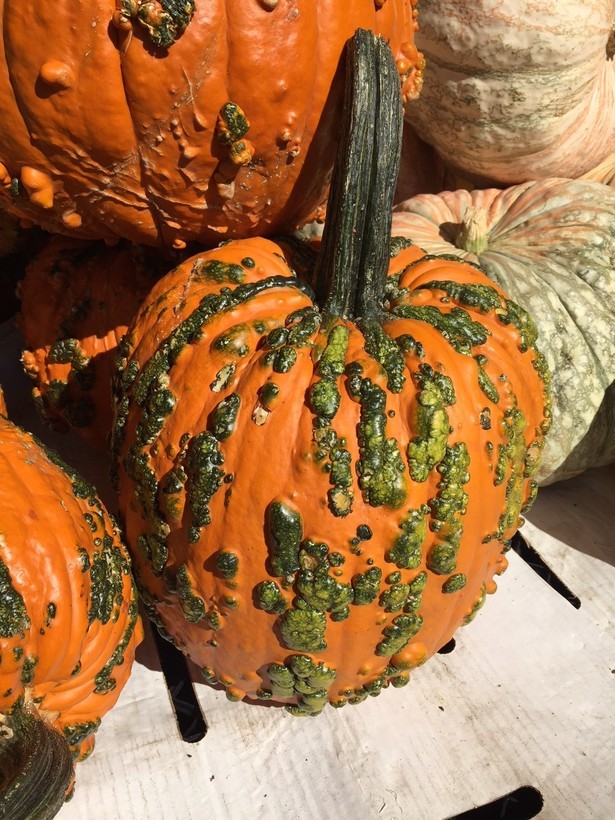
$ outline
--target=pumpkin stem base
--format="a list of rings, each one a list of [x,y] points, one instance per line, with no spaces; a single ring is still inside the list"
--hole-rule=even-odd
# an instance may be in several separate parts
[[[68,744],[60,732],[48,724],[33,710],[17,705],[10,714],[1,716],[0,729],[0,816],[5,820],[19,820],[26,817],[30,820],[48,820],[56,816],[67,798],[74,778],[74,765]]]
[[[484,208],[477,206],[468,206],[464,214],[463,219],[458,233],[455,239],[455,246],[460,249],[477,255],[488,249],[488,239],[487,212]]]

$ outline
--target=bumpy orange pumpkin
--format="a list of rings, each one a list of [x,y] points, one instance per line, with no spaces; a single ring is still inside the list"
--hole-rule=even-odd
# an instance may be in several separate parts
[[[52,817],[60,807],[73,776],[73,759],[81,760],[93,749],[94,735],[104,715],[113,707],[130,673],[136,646],[143,636],[128,555],[119,537],[117,527],[96,495],[96,491],[29,434],[0,415],[0,812],[3,817]]]
[[[104,448],[111,425],[112,411],[111,385],[117,345],[158,273],[162,273],[167,265],[145,249],[122,244],[109,249],[102,243],[90,243],[63,237],[53,237],[44,248],[29,264],[20,289],[21,302],[20,321],[25,347],[22,358],[25,370],[35,383],[33,396],[43,419],[54,429],[64,431],[71,428],[100,449]]]
[[[3,125],[0,137],[0,192],[7,208],[50,231],[86,238],[126,237],[138,243],[182,246],[188,241],[218,242],[225,237],[256,235],[293,226],[310,215],[323,200],[331,172],[343,84],[338,67],[344,44],[358,26],[372,29],[390,40],[408,99],[414,96],[419,85],[422,62],[413,44],[417,0],[354,0],[351,4],[330,0],[216,0],[157,3],[140,0],[88,0],[81,4],[26,0],[16,8],[1,2],[0,91]]]
[[[235,241],[189,259],[156,283],[119,348],[114,449],[117,459],[120,504],[140,588],[153,620],[203,671],[206,680],[225,685],[229,698],[285,704],[296,714],[316,714],[325,705],[359,701],[389,685],[405,684],[409,672],[442,646],[460,624],[471,619],[507,563],[503,553],[534,490],[533,476],[548,422],[542,357],[535,351],[533,322],[474,266],[428,256],[407,242],[394,246],[389,266],[391,209],[402,108],[390,85],[393,69],[385,44],[360,31],[353,43],[352,75],[359,90],[346,113],[366,139],[343,139],[315,279],[321,308],[288,266],[282,247],[262,238]]]

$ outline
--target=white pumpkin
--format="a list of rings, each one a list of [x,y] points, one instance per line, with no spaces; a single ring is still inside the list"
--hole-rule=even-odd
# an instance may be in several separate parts
[[[539,330],[538,346],[546,358],[552,374],[552,429],[547,437],[538,479],[542,485],[570,476],[590,467],[615,461],[615,388],[608,389],[615,380],[615,189],[594,181],[550,179],[499,189],[420,194],[396,206],[393,216],[393,236],[406,236],[430,254],[452,254],[479,264],[508,294],[531,314]]]
[[[425,0],[421,0],[416,43],[427,59],[421,95],[408,110],[407,117],[422,138],[437,149],[446,163],[462,176],[472,175],[479,188],[489,179],[493,184],[508,184],[555,176],[576,178],[598,165],[615,147],[615,64],[606,52],[614,47],[609,37],[615,17],[615,0]]]

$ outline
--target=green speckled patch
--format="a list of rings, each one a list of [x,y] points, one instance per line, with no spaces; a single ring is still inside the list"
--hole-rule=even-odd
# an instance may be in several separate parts
[[[348,605],[353,601],[354,593],[351,585],[337,581],[329,574],[328,564],[322,564],[313,569],[301,569],[296,576],[296,589],[301,596],[312,608],[320,611],[335,612],[346,609]]]
[[[487,398],[494,404],[498,404],[500,399],[499,391],[488,375],[484,367],[487,362],[486,356],[481,355],[474,356],[474,358],[478,365],[478,383],[480,388]]]
[[[353,604],[358,605],[366,605],[371,603],[378,597],[380,590],[380,583],[382,576],[382,569],[375,567],[371,567],[363,573],[356,574],[352,580],[352,585],[354,592]]]
[[[94,691],[99,694],[104,694],[114,689],[116,685],[116,681],[112,676],[113,669],[124,662],[124,654],[129,644],[138,621],[138,606],[136,598],[132,599],[128,609],[128,621],[123,637],[116,647],[111,657],[94,678],[95,687]]]
[[[375,651],[377,655],[386,657],[394,654],[402,650],[410,640],[420,629],[423,623],[421,616],[413,614],[402,614],[395,617],[390,625],[384,628],[383,633],[384,639],[377,644]]]
[[[399,254],[403,250],[416,244],[410,239],[406,237],[398,236],[392,236],[390,242],[389,252],[390,254],[390,258],[393,258]]]
[[[467,311],[458,307],[452,308],[450,312],[444,312],[433,306],[428,305],[418,306],[407,304],[398,304],[392,310],[393,314],[402,318],[426,322],[439,331],[445,341],[459,353],[470,355],[473,347],[485,344],[490,334],[489,330],[479,322],[473,320]]]
[[[216,406],[212,413],[211,428],[214,435],[218,440],[224,440],[230,437],[235,428],[241,402],[240,394],[236,393],[232,393]]]
[[[275,501],[270,504],[267,511],[269,526],[269,554],[273,575],[281,577],[290,576],[300,568],[299,557],[299,550],[303,532],[303,526],[300,513],[281,501]]]
[[[494,482],[496,486],[506,482],[505,501],[505,508],[499,520],[497,530],[484,540],[502,539],[508,530],[517,528],[521,511],[528,508],[524,501],[527,461],[527,451],[524,434],[526,426],[524,414],[516,407],[508,409],[504,415],[503,426],[507,441],[505,445],[498,445],[498,456],[494,473]],[[535,488],[530,488],[530,492],[536,493]]]
[[[99,717],[94,720],[75,724],[66,725],[62,728],[62,732],[70,748],[76,750],[88,736],[96,732],[100,726],[101,720]]]
[[[99,620],[102,624],[108,623],[123,601],[122,589],[125,577],[130,571],[128,563],[119,546],[115,545],[112,538],[109,534],[105,534],[101,551],[94,554],[90,569],[91,588],[88,618],[90,624],[95,620]]]
[[[442,585],[442,592],[446,594],[454,593],[464,588],[467,582],[467,577],[461,573],[457,573],[450,576]]]
[[[477,614],[484,604],[486,599],[486,587],[483,583],[479,595],[474,602],[468,615],[464,618],[463,625],[467,625],[473,621]]]
[[[480,283],[457,282],[449,280],[434,280],[421,286],[422,288],[430,290],[436,289],[443,290],[449,297],[459,304],[479,310],[485,314],[502,308],[504,301],[496,289],[489,285]]]
[[[449,419],[446,407],[455,403],[456,399],[453,384],[450,378],[433,370],[429,365],[423,362],[413,375],[413,379],[418,389],[416,412],[416,425],[417,434],[409,443],[407,447],[408,464],[410,475],[414,481],[422,482],[427,480],[431,471],[443,458],[446,450],[449,432]]]
[[[24,600],[20,593],[13,587],[9,570],[0,557],[0,638],[11,638],[18,635],[23,638],[30,627],[30,620],[28,616]]]
[[[379,599],[379,604],[387,612],[398,612],[403,609],[410,593],[410,585],[402,583],[395,583],[382,592]]]
[[[186,564],[181,564],[177,570],[176,579],[176,590],[179,598],[180,606],[186,620],[192,623],[197,623],[205,618],[206,612],[206,606],[204,600],[194,592],[194,584],[189,574]]]
[[[378,320],[364,320],[359,324],[364,336],[366,352],[381,365],[387,375],[387,388],[394,393],[400,393],[406,380],[405,371],[405,361],[402,351],[396,341],[386,334]]]
[[[360,395],[361,411],[358,432],[360,459],[357,465],[360,486],[365,501],[372,506],[388,506],[392,508],[400,507],[405,502],[407,490],[406,486],[405,467],[396,439],[386,437],[386,392],[369,379],[362,379]]]
[[[192,274],[196,280],[202,280],[222,284],[226,283],[231,284],[240,284],[244,281],[246,274],[242,266],[232,263],[226,263],[219,260],[209,260],[197,259],[192,266]]]
[[[166,418],[173,412],[176,404],[176,396],[167,388],[168,377],[163,374],[157,378],[156,389],[150,392],[143,406],[142,414],[136,432],[136,440],[142,445],[152,444],[162,429]]]
[[[239,567],[239,558],[237,554],[229,550],[221,550],[216,557],[216,569],[224,579],[233,579],[237,574]]]
[[[192,439],[186,460],[186,471],[189,478],[186,488],[188,504],[192,517],[193,527],[203,527],[211,522],[209,503],[216,492],[222,485],[224,473],[220,466],[224,463],[224,458],[216,438],[209,430],[198,434]]]
[[[21,672],[21,684],[26,685],[31,684],[34,678],[35,669],[38,663],[38,657],[34,656],[27,656],[23,662]]]
[[[280,700],[287,700],[296,696],[297,704],[289,704],[286,708],[292,714],[298,716],[318,715],[329,700],[328,690],[336,676],[336,671],[321,661],[316,661],[308,656],[302,655],[295,655],[290,657],[285,664],[270,664],[266,671],[271,687],[271,691],[264,689],[258,695],[264,699],[273,697]]]
[[[194,0],[158,0],[156,5],[146,0],[120,0],[120,9],[125,19],[135,19],[144,26],[153,44],[158,47],[165,48],[170,48],[188,25],[194,13],[195,7]]]
[[[288,610],[280,617],[278,622],[285,646],[293,650],[311,652],[323,651],[327,645],[324,639],[327,621],[325,613],[312,607],[300,598],[294,608]]]
[[[222,106],[219,113],[216,131],[216,135],[219,142],[225,145],[230,145],[245,136],[249,129],[249,123],[242,109],[236,103],[229,101]]]
[[[286,610],[287,604],[277,583],[271,579],[260,583],[255,588],[254,593],[257,606],[262,610],[280,615]]]
[[[429,509],[428,505],[423,505],[417,509],[409,510],[400,525],[400,532],[391,548],[386,554],[386,560],[395,564],[402,569],[413,569],[418,567],[422,560],[422,546],[427,536],[427,516]]]
[[[53,343],[49,350],[48,358],[51,363],[69,364],[76,370],[80,370],[88,364],[89,358],[85,354],[79,340],[72,338],[58,340]]]
[[[437,574],[449,574],[455,571],[457,555],[461,541],[463,530],[462,518],[466,511],[468,499],[464,487],[469,479],[470,458],[467,447],[462,441],[447,448],[443,459],[438,467],[441,476],[436,497],[429,500],[432,515],[431,528],[435,534],[434,542],[429,551],[426,562],[428,569]]]

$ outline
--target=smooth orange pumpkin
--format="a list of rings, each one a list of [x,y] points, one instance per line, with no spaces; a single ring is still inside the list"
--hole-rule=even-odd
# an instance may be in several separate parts
[[[390,86],[393,68],[385,44],[359,32],[350,53],[355,93],[345,112],[359,131],[343,139],[315,279],[320,306],[289,266],[282,247],[264,238],[238,240],[191,258],[161,279],[144,302],[119,348],[113,447],[117,462],[118,498],[140,590],[152,619],[200,667],[207,681],[224,685],[229,699],[286,704],[296,714],[317,714],[327,702],[340,706],[407,682],[408,672],[440,648],[463,622],[470,621],[507,562],[503,553],[535,491],[534,475],[548,419],[544,361],[534,348],[535,329],[529,317],[472,265],[428,256],[407,242],[389,249],[391,208],[401,127],[401,107]]]
[[[81,760],[91,752],[101,719],[115,704],[129,676],[142,631],[128,555],[120,539],[117,527],[90,485],[28,433],[0,415],[0,726],[3,732],[0,747],[0,802],[3,817],[52,817],[60,807],[73,778],[73,759]]]
[[[350,4],[332,0],[211,0],[181,3],[99,0],[80,3],[23,0],[19,5],[0,3],[0,104],[4,121],[0,137],[0,195],[8,210],[54,233],[111,240],[119,236],[141,243],[181,247],[192,239],[212,244],[224,239],[293,228],[312,213],[324,199],[332,168],[344,74],[338,68],[344,44],[358,26],[372,29],[390,41],[408,100],[417,94],[423,63],[413,44],[417,0],[355,0]]]
[[[25,347],[22,357],[25,370],[34,382],[33,396],[42,418],[53,428],[60,431],[73,430],[99,449],[104,449],[111,425],[112,411],[111,387],[117,345],[147,292],[167,264],[146,249],[124,244],[108,249],[103,243],[90,243],[63,237],[53,237],[30,262],[20,288],[21,305],[19,318]]]

